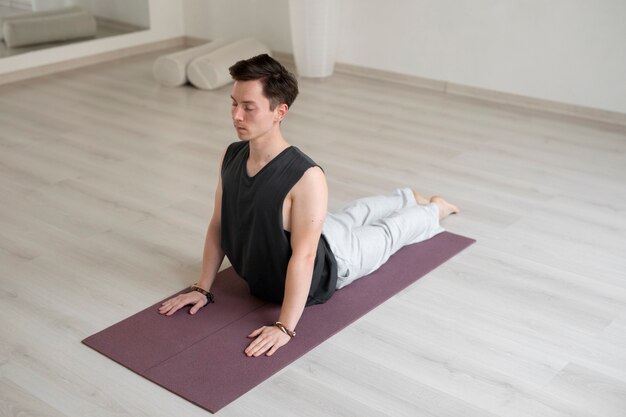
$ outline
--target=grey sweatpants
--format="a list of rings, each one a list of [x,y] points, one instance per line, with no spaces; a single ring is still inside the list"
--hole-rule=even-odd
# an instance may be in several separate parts
[[[399,189],[388,195],[364,198],[356,200],[338,212],[328,214],[323,227],[323,233],[338,263],[338,276],[337,288],[342,288],[355,280],[376,270],[397,251],[406,245],[426,240],[445,230],[439,224],[439,211],[436,204],[418,205],[410,188]]]

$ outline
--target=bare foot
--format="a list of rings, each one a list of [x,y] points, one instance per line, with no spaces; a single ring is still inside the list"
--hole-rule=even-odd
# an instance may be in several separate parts
[[[441,197],[437,196],[433,196],[430,200],[431,203],[435,203],[439,209],[439,219],[441,220],[451,214],[455,214],[460,212],[458,207],[448,202]]]
[[[417,193],[416,191],[412,190],[413,192],[413,194],[417,203],[423,205],[427,205],[431,203],[428,199]]]

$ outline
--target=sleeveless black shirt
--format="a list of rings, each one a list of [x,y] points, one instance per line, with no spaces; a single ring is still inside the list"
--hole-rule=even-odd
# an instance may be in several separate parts
[[[318,165],[293,145],[286,149],[269,162],[255,176],[250,177],[247,172],[247,162],[249,155],[249,142],[235,142],[229,146],[225,154],[222,165],[221,246],[237,273],[246,280],[253,295],[264,300],[280,304],[283,300],[288,262],[291,256],[290,233],[284,230],[282,212],[284,200],[288,193],[308,169]],[[318,245],[311,286],[306,305],[325,303],[336,290],[337,272],[336,260],[324,237],[321,236]]]

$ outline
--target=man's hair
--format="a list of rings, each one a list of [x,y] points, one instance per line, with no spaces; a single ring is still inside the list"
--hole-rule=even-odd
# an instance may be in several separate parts
[[[270,101],[270,110],[274,110],[279,105],[283,103],[290,107],[298,95],[298,84],[295,76],[276,60],[266,54],[261,54],[248,59],[239,61],[229,68],[230,75],[236,81],[244,81],[259,80],[262,84],[264,96]]]

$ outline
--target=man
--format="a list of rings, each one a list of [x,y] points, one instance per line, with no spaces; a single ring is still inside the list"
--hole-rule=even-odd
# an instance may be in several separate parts
[[[232,121],[240,141],[230,145],[222,156],[219,181],[216,189],[214,210],[205,239],[202,270],[198,281],[189,292],[165,301],[159,309],[161,314],[171,315],[186,305],[191,305],[191,315],[214,300],[210,290],[225,254],[239,275],[246,280],[253,295],[282,305],[277,323],[256,329],[247,336],[253,339],[244,352],[249,356],[272,355],[295,335],[295,328],[306,306],[326,302],[336,290],[375,270],[401,247],[427,239],[442,231],[439,220],[459,210],[438,196],[428,200],[409,189],[398,190],[389,196],[373,197],[357,200],[337,214],[327,214],[328,191],[324,173],[309,157],[287,143],[281,133],[280,124],[298,94],[297,80],[281,64],[265,54],[238,62],[229,69],[235,82],[232,91]]]

